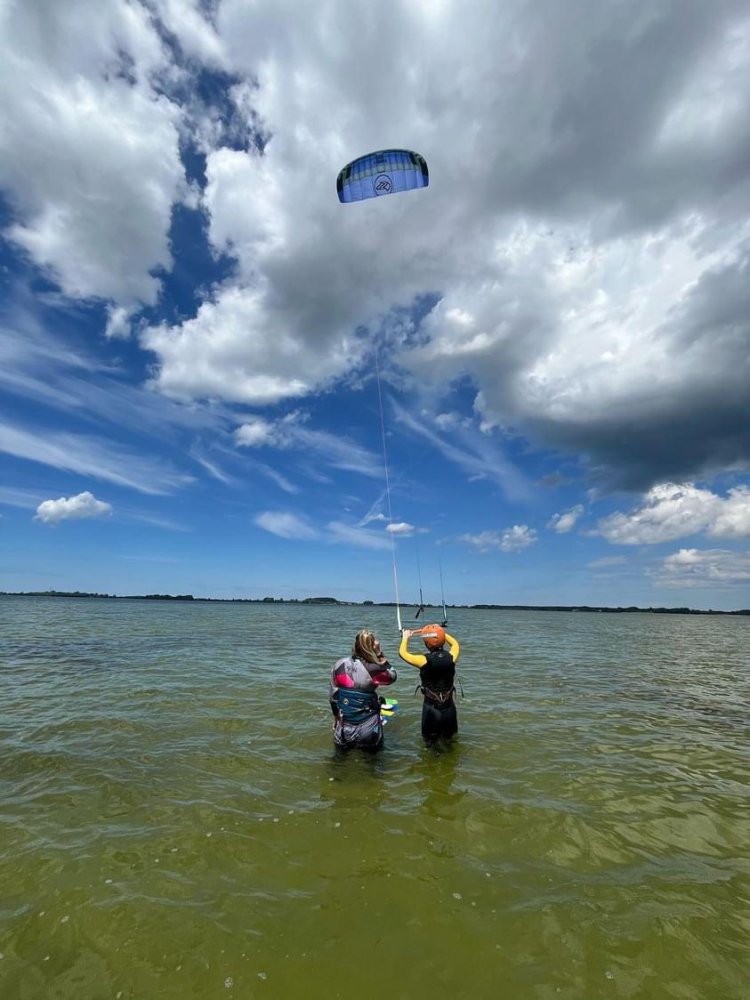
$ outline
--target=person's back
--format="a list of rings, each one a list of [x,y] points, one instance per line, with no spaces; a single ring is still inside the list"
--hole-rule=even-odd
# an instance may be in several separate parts
[[[399,652],[400,657],[420,670],[420,688],[424,697],[421,728],[424,739],[431,742],[439,738],[451,738],[458,730],[457,715],[455,701],[455,671],[460,649],[459,642],[439,625],[431,625],[419,630],[404,630]],[[421,635],[427,648],[425,654],[415,654],[408,651],[408,640],[413,635]],[[449,651],[444,648],[445,642],[449,643]]]
[[[397,678],[396,672],[390,665],[381,650],[379,642],[371,631],[363,630],[356,636],[351,656],[339,659],[332,669],[329,696],[334,719],[334,743],[341,748],[358,747],[377,751],[383,744],[383,727],[380,712],[380,702],[377,692],[379,687],[392,684]]]

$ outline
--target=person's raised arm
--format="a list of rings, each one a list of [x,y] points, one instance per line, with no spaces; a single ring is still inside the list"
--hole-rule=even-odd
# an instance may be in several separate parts
[[[399,656],[406,662],[420,669],[426,665],[427,661],[426,657],[423,655],[410,653],[408,650],[408,641],[414,631],[405,628],[402,632],[402,638],[399,650]]]
[[[450,645],[449,651],[455,664],[457,662],[460,654],[460,646],[457,640],[453,636],[446,632],[445,635],[446,641],[448,641]]]

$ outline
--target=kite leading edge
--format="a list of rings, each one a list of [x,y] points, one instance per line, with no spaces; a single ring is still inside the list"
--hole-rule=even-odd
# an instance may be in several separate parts
[[[373,152],[355,159],[340,171],[337,178],[337,191],[340,202],[348,203],[400,192],[428,187],[429,181],[429,173],[425,159],[418,153],[403,149],[392,149]]]

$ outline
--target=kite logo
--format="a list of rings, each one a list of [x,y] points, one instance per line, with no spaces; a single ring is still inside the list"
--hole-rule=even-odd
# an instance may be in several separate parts
[[[377,176],[374,181],[374,192],[375,196],[390,194],[393,189],[393,183],[391,177],[384,173]]]

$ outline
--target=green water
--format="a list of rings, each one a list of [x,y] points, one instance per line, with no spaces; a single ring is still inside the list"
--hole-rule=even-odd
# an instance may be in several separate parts
[[[0,598],[0,996],[3,1000],[209,998],[477,998],[747,1000],[750,987],[750,619],[675,616],[455,611],[450,628],[462,641],[459,740],[440,753],[421,746],[415,669],[403,664],[394,690],[402,709],[386,729],[386,750],[377,757],[333,755],[327,692],[329,668],[365,624],[379,631],[387,652],[397,659],[393,611],[381,609]]]

